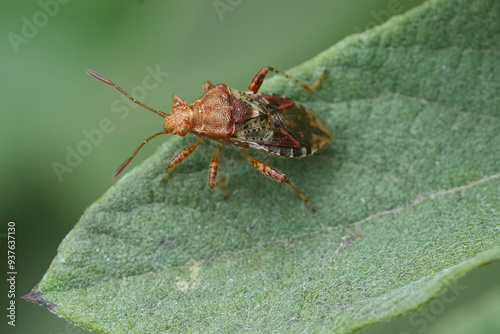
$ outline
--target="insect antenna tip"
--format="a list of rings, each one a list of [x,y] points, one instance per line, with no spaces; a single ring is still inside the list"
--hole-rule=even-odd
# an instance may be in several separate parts
[[[112,81],[97,73],[91,70],[87,70],[87,73],[93,77],[105,83],[110,85],[114,85]]]
[[[113,178],[117,177],[126,167],[131,161],[133,157],[129,157],[124,163],[122,163],[114,173],[113,176]]]

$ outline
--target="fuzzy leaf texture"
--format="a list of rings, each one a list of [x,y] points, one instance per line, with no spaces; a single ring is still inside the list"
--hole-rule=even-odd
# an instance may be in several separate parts
[[[349,333],[419,308],[443,291],[452,281],[474,268],[500,258],[500,2],[492,0],[433,0],[372,30],[348,38],[291,71],[291,75],[311,83],[327,68],[328,74],[321,87],[311,94],[279,76],[266,81],[261,91],[282,94],[301,102],[318,116],[334,136],[330,144],[313,156],[302,159],[284,159],[251,152],[255,157],[284,172],[314,203],[318,211],[313,214],[287,186],[274,182],[254,170],[235,147],[222,147],[219,174],[228,177],[228,199],[223,199],[221,188],[212,189],[207,186],[207,170],[215,145],[205,142],[179,166],[166,183],[160,182],[170,159],[186,145],[195,141],[194,137],[161,136],[164,142],[158,152],[123,177],[96,202],[90,206],[60,246],[52,265],[30,296],[67,320],[98,333],[161,333],[165,332],[222,333],[245,332],[324,332]]]

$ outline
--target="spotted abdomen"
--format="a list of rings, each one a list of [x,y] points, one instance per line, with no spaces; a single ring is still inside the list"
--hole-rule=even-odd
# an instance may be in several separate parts
[[[331,140],[331,135],[311,111],[294,101],[277,95],[255,95],[247,95],[239,96],[245,99],[243,103],[251,109],[247,114],[252,116],[237,123],[231,141],[235,145],[252,148],[267,153],[285,157],[302,157],[313,154],[327,144]],[[242,104],[242,100],[237,103]]]

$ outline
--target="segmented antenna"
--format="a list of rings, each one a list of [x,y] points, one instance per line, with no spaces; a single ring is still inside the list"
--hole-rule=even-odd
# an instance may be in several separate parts
[[[150,107],[143,103],[137,100],[130,95],[120,87],[110,80],[103,76],[91,70],[87,70],[87,73],[93,77],[109,85],[113,86],[123,94],[135,103],[155,113],[164,118],[165,118],[169,115],[163,112],[162,112]]]

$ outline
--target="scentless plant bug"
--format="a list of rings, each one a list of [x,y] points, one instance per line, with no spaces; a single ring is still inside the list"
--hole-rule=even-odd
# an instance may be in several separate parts
[[[119,175],[144,145],[157,136],[168,133],[183,136],[192,131],[199,139],[179,152],[170,162],[164,179],[167,179],[177,165],[195,150],[204,139],[212,140],[218,143],[209,166],[208,183],[211,188],[215,187],[219,161],[220,145],[234,145],[240,147],[243,154],[253,167],[263,174],[275,180],[286,184],[314,211],[313,205],[303,192],[288,179],[283,173],[252,157],[246,151],[250,148],[266,153],[289,158],[305,157],[312,154],[326,145],[331,140],[331,135],[312,112],[293,100],[280,95],[257,94],[266,75],[271,71],[292,81],[309,91],[315,90],[321,83],[326,73],[325,71],[313,85],[308,85],[273,67],[265,67],[258,71],[245,92],[231,89],[224,84],[214,85],[209,82],[203,84],[204,95],[189,105],[177,93],[173,97],[172,109],[169,114],[156,110],[135,99],[110,80],[90,70],[86,71],[93,77],[105,83],[113,86],[135,103],[165,118],[163,130],[146,139],[137,149],[116,171],[113,176]]]

